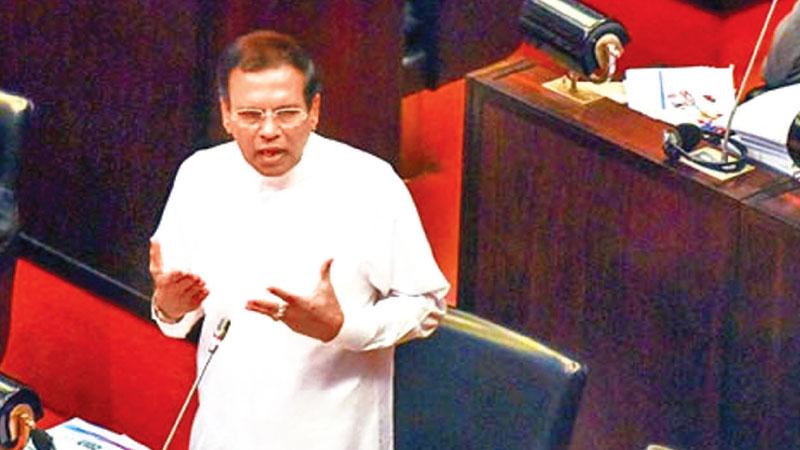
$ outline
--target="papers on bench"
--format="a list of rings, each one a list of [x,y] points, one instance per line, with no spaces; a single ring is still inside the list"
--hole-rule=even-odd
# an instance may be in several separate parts
[[[735,103],[735,90],[733,80],[733,67],[720,68],[701,66],[692,67],[627,69],[625,73],[624,87],[629,107],[651,117],[673,125],[688,123],[697,125],[707,130],[714,130],[726,125],[725,119]]]
[[[733,80],[733,67],[723,68],[696,66],[692,67],[628,69],[625,73],[624,87],[629,107],[651,117],[673,125],[684,123],[696,124],[706,131],[712,131],[722,134],[727,126],[728,116],[735,102],[735,90]],[[800,84],[767,91],[740,105],[736,111],[731,126],[733,139],[737,139],[747,147],[749,158],[777,171],[797,178],[800,174],[800,168],[792,161],[787,148],[788,132],[793,121],[800,110]]]
[[[149,448],[135,441],[128,436],[116,433],[87,422],[79,418],[73,418],[46,431],[52,436],[56,450],[84,450],[88,449],[97,450],[150,450]],[[25,450],[34,448],[30,442]]]
[[[741,137],[741,141],[747,146],[751,158],[788,175],[796,177],[800,174],[800,168],[794,163],[789,155],[787,147],[787,141],[789,130],[794,119],[800,111],[800,84],[796,84],[767,91],[740,105],[735,114],[731,127]]]

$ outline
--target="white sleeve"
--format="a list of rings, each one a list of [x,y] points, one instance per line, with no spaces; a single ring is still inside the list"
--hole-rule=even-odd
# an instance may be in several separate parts
[[[185,161],[179,169],[157,229],[152,238],[160,243],[164,271],[181,270],[188,271],[191,255],[190,251],[192,247],[187,237],[185,223],[188,211],[191,207],[192,195],[186,195],[192,193],[191,179],[186,168],[187,165]],[[153,308],[151,308],[151,316],[164,334],[170,337],[181,338],[185,337],[196,323],[204,314],[202,307],[185,314],[177,323],[170,323],[159,320]]]
[[[164,335],[174,338],[185,338],[188,333],[190,332],[194,325],[204,314],[202,307],[189,312],[183,316],[180,320],[174,323],[166,322],[160,319],[156,313],[154,308],[151,307],[151,317],[157,324]]]
[[[368,306],[343,311],[344,323],[338,335],[331,343],[356,351],[365,351],[392,346],[410,339],[428,336],[435,330],[446,311],[445,295],[450,287],[436,263],[413,201],[404,183],[398,178],[392,184],[382,206],[388,211],[388,220],[382,222],[382,229],[375,232],[375,243],[367,272],[369,281],[379,293],[379,299]]]
[[[335,345],[339,345],[354,351],[366,351],[393,346],[414,338],[427,337],[435,331],[446,311],[446,305],[443,299],[437,299],[430,294],[412,296],[401,294],[393,294],[376,302],[374,306],[345,312],[344,324],[336,338],[331,342]]]

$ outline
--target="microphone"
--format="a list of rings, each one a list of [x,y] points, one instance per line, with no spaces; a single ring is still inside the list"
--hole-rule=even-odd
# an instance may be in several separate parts
[[[185,413],[191,398],[198,387],[209,365],[221,342],[225,337],[230,327],[231,321],[226,317],[222,317],[216,327],[211,345],[209,347],[209,355],[190,389],[181,409],[161,450],[166,450],[174,437],[177,428]]]
[[[722,162],[727,163],[729,155],[729,147],[728,147],[733,119],[738,106],[742,99],[746,85],[755,62],[759,50],[771,19],[778,0],[772,0],[761,30],[751,55],[749,63],[739,87],[734,105],[729,115],[722,140],[721,148],[722,154]]]

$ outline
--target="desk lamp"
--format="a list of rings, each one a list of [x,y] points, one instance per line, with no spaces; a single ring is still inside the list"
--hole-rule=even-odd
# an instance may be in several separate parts
[[[35,420],[43,418],[43,411],[39,397],[32,389],[0,373],[0,449],[22,450],[28,444],[29,438],[33,438],[34,449],[41,450],[52,449],[52,440],[46,432],[36,429]]]
[[[579,89],[577,81],[583,77],[597,83],[611,80],[616,70],[616,63],[629,39],[627,32],[620,23],[607,17],[575,0],[525,0],[521,9],[520,21],[526,41],[545,51],[569,70],[566,76],[544,83],[545,87],[583,104],[602,98],[599,94]]]

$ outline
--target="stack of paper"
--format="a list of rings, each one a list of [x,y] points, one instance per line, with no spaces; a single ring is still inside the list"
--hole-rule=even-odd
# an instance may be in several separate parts
[[[789,130],[794,119],[800,111],[800,84],[797,84],[767,91],[740,105],[735,114],[732,122],[731,129],[736,132],[748,149],[749,157],[788,175],[796,177],[800,173],[800,169],[793,161],[789,155],[787,148],[787,142]]]
[[[733,81],[733,67],[720,68],[700,66],[691,67],[627,69],[625,73],[624,87],[629,107],[653,118],[675,125],[683,123],[695,124],[707,130],[716,130],[726,125],[724,120],[735,104],[735,91]]]

